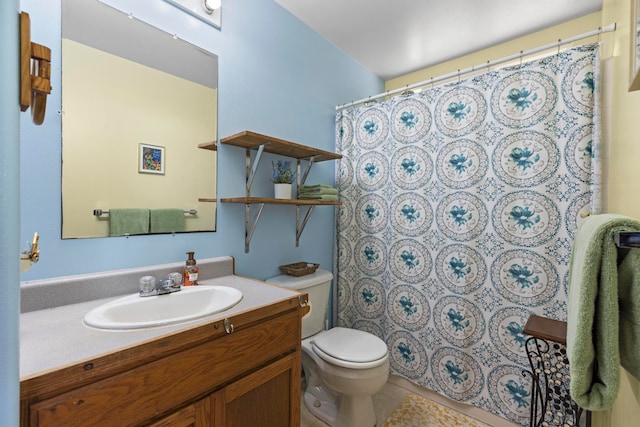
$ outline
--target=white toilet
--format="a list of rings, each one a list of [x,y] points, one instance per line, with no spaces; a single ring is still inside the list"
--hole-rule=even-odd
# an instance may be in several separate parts
[[[381,339],[367,332],[339,327],[324,331],[332,277],[329,271],[318,269],[315,273],[299,277],[282,275],[267,279],[266,282],[308,293],[311,310],[302,320],[302,365],[307,386],[303,392],[305,405],[311,413],[332,427],[372,427],[376,425],[376,418],[372,400],[372,396],[382,389],[388,378],[389,370],[389,360],[387,346]]]

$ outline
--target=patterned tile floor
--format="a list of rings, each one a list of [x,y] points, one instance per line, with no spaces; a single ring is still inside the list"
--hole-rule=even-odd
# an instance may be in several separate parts
[[[471,412],[476,411],[475,417],[483,419],[484,423],[472,418],[468,418],[454,409],[461,405],[454,402],[446,402],[441,396],[433,394],[426,396],[440,402],[423,401],[424,389],[411,385],[408,381],[401,379],[390,379],[382,390],[373,397],[378,427],[518,427],[513,424],[491,414],[477,414],[478,408],[467,407]],[[301,402],[301,427],[328,427],[328,425],[313,416]],[[428,408],[428,416],[423,412],[414,410],[417,405]],[[402,403],[403,407],[394,413],[394,409],[398,408]],[[388,419],[393,412],[394,418]]]

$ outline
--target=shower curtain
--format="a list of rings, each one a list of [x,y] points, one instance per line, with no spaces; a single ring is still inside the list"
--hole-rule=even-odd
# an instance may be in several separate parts
[[[336,174],[342,205],[337,213],[337,325],[368,331],[383,339],[389,347],[391,372],[455,400],[478,406],[521,425],[528,425],[531,386],[526,355],[523,328],[530,313],[566,321],[568,266],[576,227],[582,212],[598,212],[600,195],[598,94],[597,90],[598,64],[597,45],[588,45],[511,67],[487,72],[415,94],[399,96],[375,105],[337,112],[336,147],[342,156]]]

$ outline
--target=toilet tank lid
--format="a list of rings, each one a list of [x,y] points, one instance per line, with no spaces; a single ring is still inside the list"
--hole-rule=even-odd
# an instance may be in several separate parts
[[[284,287],[297,290],[303,289],[332,280],[333,274],[327,270],[317,269],[314,273],[302,276],[280,275],[264,280],[266,282],[278,285]]]

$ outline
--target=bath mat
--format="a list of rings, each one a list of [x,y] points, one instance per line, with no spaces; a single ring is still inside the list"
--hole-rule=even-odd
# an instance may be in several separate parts
[[[409,394],[405,398],[401,404],[394,410],[383,425],[383,427],[489,427],[488,425],[468,417],[454,410],[436,403],[419,395]]]

